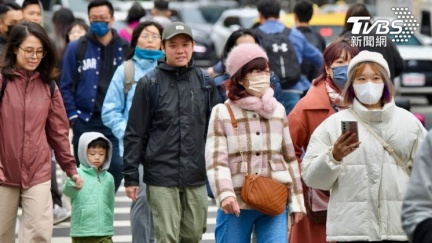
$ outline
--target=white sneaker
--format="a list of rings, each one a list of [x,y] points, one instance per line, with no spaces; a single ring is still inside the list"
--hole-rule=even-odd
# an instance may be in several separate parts
[[[59,206],[60,205],[55,204],[53,210],[53,224],[55,225],[65,221],[69,219],[71,215],[71,212],[64,208]]]

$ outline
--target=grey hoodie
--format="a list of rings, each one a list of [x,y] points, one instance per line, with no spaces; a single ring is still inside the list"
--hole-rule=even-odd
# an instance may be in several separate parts
[[[114,178],[107,170],[110,164],[112,151],[112,144],[103,134],[96,132],[87,132],[82,135],[79,141],[78,156],[82,165],[78,168],[78,172],[84,181],[84,187],[79,191],[75,190],[75,183],[69,178],[67,179],[62,192],[71,199],[72,212],[71,219],[70,236],[75,237],[104,236],[112,236],[114,233],[113,225],[114,219],[114,202],[115,198],[114,185]],[[87,158],[87,148],[89,143],[98,138],[102,138],[109,143],[109,147],[107,154],[106,159],[102,165],[102,171],[99,171],[95,166],[90,164]]]
[[[98,138],[102,138],[106,141],[108,142],[109,147],[106,158],[102,166],[102,171],[108,170],[111,161],[112,155],[112,144],[102,133],[96,132],[85,132],[87,133],[83,133],[79,139],[78,156],[81,166],[85,166],[83,167],[88,168],[94,167],[97,172],[97,168],[88,161],[87,156],[88,145],[93,141],[97,139]]]

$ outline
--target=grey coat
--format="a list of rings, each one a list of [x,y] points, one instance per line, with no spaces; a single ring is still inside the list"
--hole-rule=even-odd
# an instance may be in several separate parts
[[[419,224],[428,219],[432,219],[432,131],[430,131],[423,143],[416,157],[403,203],[402,210],[402,226],[410,241],[413,242],[414,232]]]

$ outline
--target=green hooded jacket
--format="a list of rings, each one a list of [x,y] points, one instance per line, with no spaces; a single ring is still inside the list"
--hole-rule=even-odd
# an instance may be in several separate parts
[[[82,135],[79,140],[78,157],[81,163],[78,169],[78,173],[84,181],[84,185],[82,189],[78,191],[74,188],[75,184],[69,177],[63,188],[63,193],[71,199],[71,204],[72,208],[70,236],[75,237],[102,236],[112,236],[114,232],[113,228],[114,214],[114,201],[115,193],[113,176],[107,171],[110,165],[112,154],[112,144],[103,134],[96,132],[87,132]],[[98,138],[103,138],[109,143],[109,149],[106,154],[106,160],[103,164],[100,173],[98,169],[87,160],[87,152],[88,144]]]

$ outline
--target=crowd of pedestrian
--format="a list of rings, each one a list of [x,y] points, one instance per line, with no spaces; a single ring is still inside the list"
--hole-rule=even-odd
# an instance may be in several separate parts
[[[392,80],[404,70],[403,61],[392,41],[387,47],[363,49],[351,45],[351,26],[347,24],[339,37],[327,45],[319,34],[312,31],[308,23],[313,15],[313,4],[306,0],[299,1],[294,7],[296,27],[288,28],[278,20],[281,7],[279,0],[260,0],[257,4],[259,23],[253,28],[234,31],[227,40],[221,60],[207,71],[195,66],[192,56],[195,44],[191,27],[183,22],[171,22],[168,0],[156,0],[150,17],[138,2],[129,10],[126,27],[118,32],[114,29],[114,8],[109,0],[92,0],[87,7],[89,25],[66,8],[57,11],[52,19],[55,31],[49,36],[42,26],[43,7],[39,0],[25,0],[21,6],[11,0],[0,4],[0,53],[0,242],[14,243],[18,207],[22,208],[18,234],[19,242],[51,242],[53,225],[71,217],[71,242],[114,242],[114,197],[123,180],[127,196],[131,199],[130,223],[133,243],[199,242],[207,229],[208,195],[214,197],[217,207],[215,242],[250,242],[252,237],[259,243],[270,242],[318,243],[333,242],[430,242],[432,238],[432,192],[429,183],[432,179],[431,135],[413,114],[395,105],[395,91]],[[269,182],[281,188],[286,198],[274,201],[259,195],[272,192]],[[364,4],[355,4],[347,11],[347,16],[371,16]],[[60,190],[56,176],[57,162],[68,177]],[[63,194],[70,200],[71,211],[65,210]],[[272,213],[279,204],[283,210]],[[69,142],[70,129],[74,135]]]

